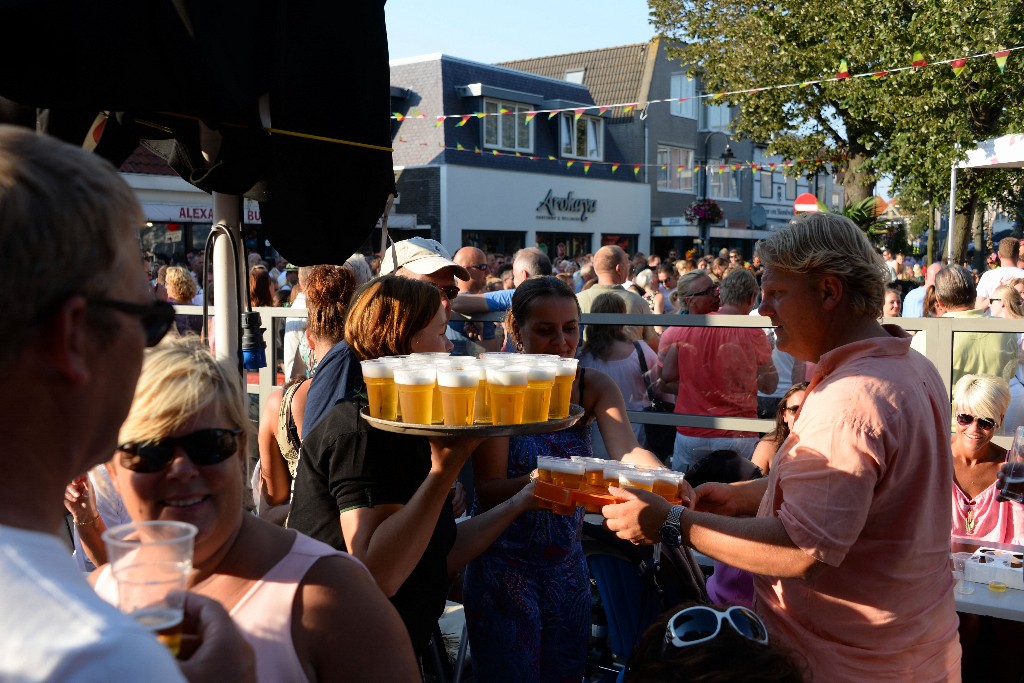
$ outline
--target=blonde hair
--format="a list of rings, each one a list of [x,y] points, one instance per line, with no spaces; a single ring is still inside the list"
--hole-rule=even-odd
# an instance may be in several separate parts
[[[217,412],[233,427],[243,430],[241,453],[245,451],[246,436],[250,427],[247,398],[238,371],[227,364],[216,360],[195,337],[184,337],[179,339],[169,339],[152,349],[147,350],[130,411],[119,432],[119,443],[157,441],[168,436],[198,415],[208,411]]]
[[[1007,410],[1011,399],[1009,386],[1006,380],[1000,377],[984,375],[968,375],[963,376],[958,380],[953,389],[953,399],[954,413],[966,413],[979,417],[993,419],[1000,425]]]
[[[887,279],[887,271],[884,262],[861,229],[848,218],[831,213],[812,213],[795,219],[785,228],[758,242],[755,250],[765,267],[818,277],[827,276],[837,277],[842,283],[848,302],[848,310],[854,317],[876,319],[881,316],[884,300],[884,285]]]
[[[168,295],[178,303],[183,304],[190,304],[192,299],[197,295],[198,287],[194,278],[189,270],[181,266],[172,266],[167,269],[165,276],[165,285],[168,291]]]
[[[1024,309],[1022,309],[1022,297],[1012,285],[1008,284],[1004,284],[996,288],[991,295],[990,300],[995,299],[1001,300],[1006,310],[1010,312],[1010,317],[1017,319],[1024,318]]]
[[[37,329],[36,325],[74,293],[95,297],[118,296],[111,288],[121,275],[115,262],[127,243],[142,222],[142,212],[135,195],[110,163],[94,154],[24,128],[0,125],[0,251],[4,256],[4,267],[0,269],[0,287],[12,295],[4,297],[2,312],[6,331],[0,338],[0,368],[12,362]],[[89,320],[97,329],[113,335],[120,329],[119,319],[90,306]]]

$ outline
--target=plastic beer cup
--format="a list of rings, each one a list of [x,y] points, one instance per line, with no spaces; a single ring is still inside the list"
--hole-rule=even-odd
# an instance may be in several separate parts
[[[636,468],[637,469],[623,469],[618,471],[619,481],[619,487],[624,488],[635,488],[647,491],[653,491],[656,476],[653,471]]]
[[[436,382],[436,372],[433,368],[420,365],[414,365],[409,367],[396,368],[394,372],[394,378],[398,393],[399,402],[401,406],[403,422],[428,425],[432,423],[433,394]]]
[[[552,390],[556,377],[556,365],[549,362],[542,362],[529,366],[527,376],[528,382],[524,402],[523,423],[535,422],[543,422],[548,419]]]
[[[478,391],[479,373],[475,368],[465,368],[449,367],[437,370],[437,383],[442,399],[442,405],[443,423],[448,426],[470,426],[474,424],[476,397]]]
[[[569,413],[569,407],[571,402],[572,386],[575,379],[578,359],[559,359],[556,363],[556,375],[551,394],[548,418],[553,419],[562,419],[567,417]]]
[[[361,362],[362,373],[366,386],[370,415],[375,418],[393,421],[397,419],[397,390],[394,380],[394,371],[395,365],[377,360],[366,360]]]
[[[679,490],[680,481],[684,478],[681,473],[665,469],[667,470],[654,470],[655,480],[653,485],[652,492],[665,498],[674,501],[680,499]]]
[[[487,370],[487,381],[491,402],[491,416],[493,424],[497,425],[522,424],[528,373],[528,367],[512,365],[514,366],[497,367],[489,366]]]

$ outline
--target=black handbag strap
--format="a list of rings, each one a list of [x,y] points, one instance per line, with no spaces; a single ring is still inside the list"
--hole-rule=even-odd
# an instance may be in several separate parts
[[[641,373],[648,397],[652,404],[654,406],[657,402],[650,379],[648,369],[643,351],[640,345],[641,341],[633,341],[636,350],[641,370]]]

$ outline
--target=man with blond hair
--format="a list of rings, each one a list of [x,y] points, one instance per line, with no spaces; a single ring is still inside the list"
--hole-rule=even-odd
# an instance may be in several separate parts
[[[1016,265],[1022,241],[1014,237],[1006,237],[999,241],[998,252],[999,267],[985,271],[978,282],[976,299],[971,308],[978,309],[988,308],[991,295],[999,286],[1010,283],[1014,279],[1024,277],[1024,270]]]
[[[187,593],[186,620],[199,618],[200,648],[186,660],[175,660],[152,633],[95,595],[56,532],[65,525],[61,505],[67,483],[110,458],[117,448],[118,431],[131,406],[146,347],[156,345],[174,322],[174,307],[155,299],[140,260],[138,229],[144,219],[134,194],[109,163],[76,147],[21,129],[0,125],[0,279],[20,294],[5,298],[2,312],[7,332],[0,336],[0,402],[4,416],[0,457],[6,471],[18,473],[0,484],[0,681],[114,681],[253,680],[252,653],[218,602]],[[75,523],[82,527],[96,524],[98,517]]]
[[[611,489],[627,502],[602,508],[609,529],[634,542],[684,543],[717,560],[754,574],[755,605],[774,641],[800,651],[808,661],[808,676],[815,681],[932,681],[960,679],[960,649],[949,562],[952,475],[949,396],[934,365],[909,347],[910,336],[899,327],[880,325],[886,268],[862,231],[849,219],[831,214],[809,214],[757,244],[764,265],[760,314],[771,317],[780,349],[817,366],[789,438],[783,444],[766,479],[732,484],[705,483],[692,494],[692,511],[640,490]]]

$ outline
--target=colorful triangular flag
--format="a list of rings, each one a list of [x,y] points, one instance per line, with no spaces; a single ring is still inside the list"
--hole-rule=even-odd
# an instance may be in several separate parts
[[[617,171],[621,164],[617,163],[613,163],[611,166],[611,171],[613,174]]]
[[[635,103],[630,103],[632,104],[628,104],[623,107],[623,114],[629,114],[635,109],[636,105]]]
[[[537,112],[533,111],[525,112],[525,123],[530,124],[536,116]]]
[[[474,149],[474,153],[479,155],[480,153],[481,155],[481,150],[479,146],[475,146]]]
[[[459,151],[465,151],[465,147],[460,143],[457,143],[456,150]]]
[[[841,59],[839,70],[835,77],[839,80],[849,79],[850,77],[847,61],[846,59]]]
[[[566,167],[567,169],[571,168],[575,161],[571,160],[566,162]]]
[[[472,116],[470,115],[462,115],[460,118],[460,122],[455,126],[457,127],[461,127],[465,125]]]
[[[641,167],[641,165],[639,164],[635,164],[633,168],[634,172],[634,176],[637,176]]]
[[[880,71],[872,73],[871,78],[873,80],[878,80],[887,76],[890,73],[887,71]]]
[[[443,116],[437,116],[436,119],[435,127],[441,127],[447,116],[441,115]]]
[[[950,62],[950,65],[956,77],[959,77],[965,69],[966,63],[967,62],[966,58],[962,58],[958,59],[955,59]]]
[[[583,166],[585,175],[588,175],[591,165],[592,162],[584,162]]]
[[[928,63],[925,59],[920,51],[914,51],[912,65],[915,68],[920,68],[928,65]]]
[[[1006,62],[1010,52],[1009,50],[1003,50],[998,52],[992,53],[995,59],[998,67],[1001,73],[1005,71]]]
[[[400,113],[398,112],[394,112],[391,117],[400,122],[404,120],[406,117]]]
[[[557,158],[553,155],[548,155],[548,160],[555,161],[556,159]]]
[[[574,122],[577,122],[580,118],[585,110],[585,108],[578,108],[573,110],[574,114]]]

